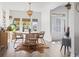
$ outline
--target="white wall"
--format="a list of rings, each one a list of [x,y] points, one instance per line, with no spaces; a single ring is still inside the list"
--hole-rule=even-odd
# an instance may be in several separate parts
[[[79,54],[79,25],[78,27],[79,23],[79,13],[76,12],[75,21],[75,26],[74,24],[75,28],[75,54]]]
[[[10,14],[13,18],[21,18],[19,19],[25,18],[29,18],[29,17],[26,12],[26,11],[13,10],[12,11],[11,9]],[[34,12],[34,10],[31,18],[32,19],[38,19],[38,31],[40,31],[41,27],[40,29],[41,25],[41,12]],[[22,28],[22,27],[19,28],[23,29]],[[20,25],[22,26],[22,24]],[[22,31],[22,30],[21,30],[21,31]]]
[[[5,22],[5,26],[6,26],[6,24],[8,22],[8,20],[5,20],[8,19],[7,15],[10,13],[6,12],[7,10],[4,8],[3,5],[0,3],[0,27],[3,27],[4,26],[3,22]],[[6,19],[5,19],[2,17],[5,16]],[[4,13],[6,13],[4,14]],[[4,21],[3,20],[4,19]],[[8,25],[8,24],[7,25]]]
[[[79,23],[79,12],[77,12],[76,8],[75,11],[75,22],[74,20],[75,24],[74,23],[75,30],[74,28],[75,33],[74,31],[75,37],[75,42],[74,40],[75,46],[75,54],[79,56],[79,25],[78,27]],[[79,5],[78,6],[79,8]],[[75,7],[76,7],[76,6],[75,5]]]
[[[39,26],[41,26],[41,30],[44,31],[45,31],[45,38],[44,36],[45,40],[50,41],[51,41],[50,30],[50,9],[53,9],[62,4],[65,4],[61,2],[56,2],[58,3],[54,2],[55,3],[51,2],[38,2],[36,3],[32,3],[32,10],[37,12],[41,12],[41,19],[40,17],[41,21],[41,25]],[[2,3],[3,7],[5,7],[6,11],[7,9],[8,14],[10,10],[17,10],[24,11],[28,10],[28,4],[27,3],[23,3],[19,2],[21,3],[14,2],[16,3],[10,2],[11,3],[8,2],[6,3]],[[9,13],[7,16],[8,17],[9,17]],[[7,22],[7,24],[8,24],[8,23]]]
[[[78,55],[79,57],[79,25],[78,27],[79,23],[79,12],[77,12],[76,8],[75,10],[76,4],[77,3],[71,3],[72,5],[71,9],[69,13],[69,22],[70,30],[71,42],[71,53],[72,51],[71,56],[77,56]]]
[[[42,24],[41,29],[45,31],[46,34],[45,35],[44,39],[48,41],[51,41],[50,28],[50,10],[53,9],[58,6],[68,4],[66,3],[55,3],[55,5],[51,4],[53,3],[48,3],[47,6],[42,9],[42,15],[41,26]],[[72,4],[71,10],[69,12],[69,23],[70,29],[71,43],[71,56],[75,56],[74,49],[75,48],[74,45],[74,40],[75,42],[74,37],[74,24],[75,16],[75,12],[74,3],[70,3]]]
[[[0,3],[0,28],[2,25],[2,5]]]
[[[51,30],[52,40],[62,40],[62,39],[64,35],[64,24],[65,24],[65,30],[67,26],[67,11],[66,7],[62,6],[60,6],[52,10],[51,11],[51,17],[50,22],[51,20],[51,24],[50,27],[51,25]],[[54,28],[56,26],[55,21],[56,19],[60,19],[60,31],[55,31]],[[64,17],[63,15],[64,13]],[[57,15],[56,16],[56,14],[57,14]],[[64,22],[65,22],[65,23],[64,23]]]
[[[39,3],[33,4],[32,9],[35,11],[41,12],[41,30],[44,31],[45,31],[45,35],[44,39],[48,41],[51,41],[50,28],[50,10],[56,8],[56,7],[67,3],[59,2],[56,3],[55,1],[54,3],[52,2],[48,3],[50,2],[46,3],[48,2],[43,3],[45,2],[41,3],[42,4]],[[0,3],[1,4],[3,5],[3,9],[7,11],[7,16],[6,14],[7,19],[5,20],[8,20],[9,15],[9,11],[12,10],[18,10],[25,11],[29,8],[28,7],[26,3],[20,3],[14,2],[16,3],[11,3],[7,2],[9,3]],[[70,10],[70,14],[69,18],[70,16],[69,22],[70,20],[69,25],[71,27],[70,31],[71,31],[70,35],[71,33],[72,45],[72,52],[71,50],[72,54],[71,52],[72,56],[74,56],[74,7],[72,7],[72,9]],[[0,5],[0,13],[1,11],[0,15],[2,16],[2,8]],[[72,3],[72,5],[73,5],[73,4]],[[8,24],[8,23],[7,22],[7,24]]]
[[[42,10],[42,14],[41,18],[42,16],[41,23],[41,30],[44,31],[45,31],[45,35],[44,39],[48,41],[52,41],[50,31],[51,33],[50,28],[50,10],[55,8],[65,3],[59,3],[53,2],[55,3],[49,2],[51,3],[46,3],[46,5]]]
[[[29,9],[29,5],[28,2],[1,2],[1,3],[3,6],[4,7],[7,9],[14,10],[27,11]],[[43,6],[42,4],[44,3],[39,4],[41,3],[39,2],[33,2],[31,5],[32,10],[38,12],[40,11]]]
[[[9,2],[11,3],[7,2],[2,2],[1,4],[0,2],[2,9],[1,7],[1,12],[4,11],[6,12],[6,17],[5,15],[6,19],[5,22],[6,20],[6,27],[9,26],[9,21],[10,23],[9,16],[11,16],[13,14],[14,14],[13,17],[27,18],[29,17],[27,16],[26,12],[29,8],[29,7],[28,3],[20,2]],[[32,18],[37,19],[38,19],[39,22],[38,23],[40,24],[41,18],[40,4],[39,2],[35,3],[32,3],[32,7],[31,5],[33,11],[33,15]],[[11,10],[14,10],[16,12],[12,12],[11,14]],[[41,25],[39,25],[39,29],[40,31],[40,27]],[[0,16],[3,18],[2,16],[4,15]],[[41,5],[42,5],[42,4],[41,3]],[[42,6],[41,7],[42,9]],[[18,11],[18,12],[17,13],[17,11]],[[0,14],[1,14],[1,13],[0,12]],[[3,13],[2,12],[2,14],[3,14]],[[1,21],[2,21],[2,20],[1,19]],[[1,24],[2,24],[2,23],[1,22]]]
[[[69,11],[69,23],[70,31],[71,43],[71,56],[75,56],[75,49],[74,51],[75,47],[74,45],[76,44],[74,43],[75,41],[74,37],[74,33],[75,25],[74,27],[75,17],[75,7],[73,1],[71,4],[71,9]]]

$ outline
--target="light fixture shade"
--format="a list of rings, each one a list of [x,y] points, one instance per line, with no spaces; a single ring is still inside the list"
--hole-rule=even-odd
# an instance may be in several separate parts
[[[32,10],[28,10],[27,12],[28,16],[32,16]]]
[[[32,16],[31,4],[30,2],[29,4],[29,8],[27,12],[28,17],[29,16]]]
[[[69,1],[65,6],[67,9],[71,9],[71,5]]]

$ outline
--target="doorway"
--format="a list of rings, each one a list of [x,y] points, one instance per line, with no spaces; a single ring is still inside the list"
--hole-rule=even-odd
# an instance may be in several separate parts
[[[56,8],[55,9],[50,11],[50,29],[51,33],[52,41],[61,41],[63,36],[66,29],[67,21],[67,19],[66,21],[67,17],[66,12],[67,14],[65,7],[64,6],[60,6]]]
[[[67,27],[68,27],[67,16],[69,15],[67,14],[67,9],[64,6],[60,6],[54,9],[52,9],[50,10],[50,31],[51,31],[52,44],[53,44],[60,47],[59,50],[61,52],[60,49],[62,45],[62,43],[63,42],[62,39],[64,37],[67,30]],[[66,51],[67,52],[66,55],[70,55],[70,52],[67,51],[70,51],[71,50],[70,47],[67,50],[65,50],[65,48],[63,47],[62,53],[65,53],[64,51]],[[65,54],[62,54],[65,55]],[[66,41],[65,41],[66,42]],[[65,45],[64,45],[65,46]]]

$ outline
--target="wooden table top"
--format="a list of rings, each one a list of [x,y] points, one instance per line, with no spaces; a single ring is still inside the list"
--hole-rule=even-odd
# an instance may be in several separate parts
[[[15,31],[17,32],[13,32],[16,33],[27,34],[29,34],[29,32],[25,32]],[[40,33],[38,32],[32,31],[34,32],[30,32],[33,33]]]

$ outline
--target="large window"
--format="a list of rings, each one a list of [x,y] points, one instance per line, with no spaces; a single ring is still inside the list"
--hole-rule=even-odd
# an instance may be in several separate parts
[[[32,19],[32,21],[33,31],[38,31],[38,27],[39,23],[38,25],[38,19]]]
[[[22,18],[22,19],[23,31],[28,31],[29,27],[30,27],[30,23],[31,23],[30,19],[24,18]]]
[[[20,18],[14,18],[14,23],[16,26],[16,31],[19,31],[20,29]]]

